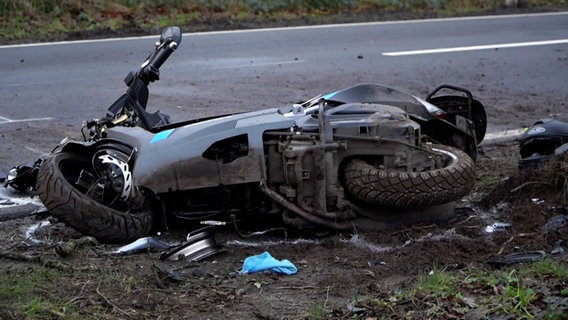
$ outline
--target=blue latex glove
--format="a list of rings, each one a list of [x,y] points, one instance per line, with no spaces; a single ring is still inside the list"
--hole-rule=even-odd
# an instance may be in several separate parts
[[[265,252],[259,255],[247,257],[244,262],[243,267],[240,273],[253,273],[257,272],[268,271],[286,274],[287,275],[291,275],[297,273],[297,267],[288,260],[277,260],[271,256],[269,252]]]

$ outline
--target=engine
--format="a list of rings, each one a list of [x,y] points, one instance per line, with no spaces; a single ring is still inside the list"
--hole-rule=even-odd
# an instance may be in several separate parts
[[[269,187],[281,196],[307,214],[334,221],[348,221],[355,218],[352,200],[347,198],[341,179],[341,172],[343,160],[354,157],[364,158],[376,165],[404,171],[413,166],[416,158],[411,147],[420,144],[420,127],[405,114],[401,109],[382,106],[357,104],[358,113],[353,113],[353,109],[343,108],[341,112],[330,113],[323,119],[316,117],[309,119],[289,132],[270,132],[265,134],[264,145],[267,162],[267,178]],[[424,161],[422,155],[419,161]]]

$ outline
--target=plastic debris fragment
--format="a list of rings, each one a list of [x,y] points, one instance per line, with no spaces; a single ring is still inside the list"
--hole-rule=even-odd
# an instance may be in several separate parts
[[[503,223],[497,222],[487,226],[485,228],[485,232],[490,233],[497,231],[503,231],[512,226],[508,223]]]
[[[214,226],[219,226],[228,224],[224,221],[206,220],[204,221],[200,221],[200,224],[205,225]]]
[[[209,226],[210,227],[205,227],[192,232],[187,235],[186,242],[174,248],[167,252],[162,253],[160,257],[161,260],[171,260],[175,261],[178,260],[199,261],[219,252],[221,247],[216,242],[213,231],[213,227]]]
[[[120,247],[113,252],[116,253],[129,253],[144,250],[154,250],[161,251],[166,250],[172,247],[172,245],[166,244],[159,241],[151,237],[144,237],[137,240],[130,244]]]
[[[488,263],[494,267],[499,267],[512,264],[520,263],[535,262],[544,259],[548,255],[543,251],[533,251],[527,252],[514,253],[497,260],[488,261]]]
[[[543,230],[545,234],[556,231],[561,227],[568,224],[568,215],[560,214],[561,215],[556,215],[550,218],[547,222],[543,227]]]
[[[562,246],[564,242],[563,240],[558,240],[555,245],[555,246],[551,252],[550,254],[553,256],[559,256],[564,254],[565,252],[565,250],[563,246]]]

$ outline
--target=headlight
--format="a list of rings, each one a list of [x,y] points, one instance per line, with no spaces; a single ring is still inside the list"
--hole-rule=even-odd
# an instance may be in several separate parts
[[[15,179],[18,174],[18,172],[17,168],[12,168],[8,173],[7,177],[7,181],[13,181],[11,180]]]

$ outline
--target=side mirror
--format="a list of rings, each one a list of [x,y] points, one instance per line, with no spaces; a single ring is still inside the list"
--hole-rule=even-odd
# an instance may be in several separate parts
[[[160,38],[160,43],[162,43],[167,40],[166,39],[170,38],[171,39],[179,45],[181,42],[182,37],[180,28],[176,26],[172,26],[165,29],[163,31]]]

